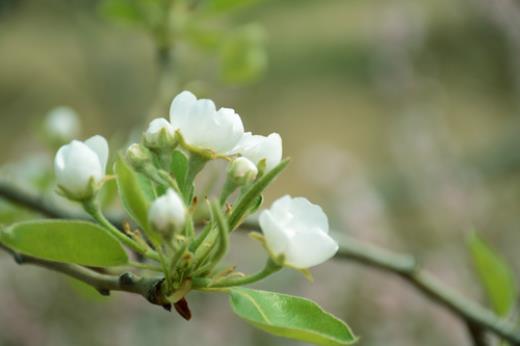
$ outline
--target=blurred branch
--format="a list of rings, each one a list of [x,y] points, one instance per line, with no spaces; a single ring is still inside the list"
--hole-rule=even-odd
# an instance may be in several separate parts
[[[20,188],[9,182],[0,180],[0,198],[3,198],[18,206],[31,210],[49,218],[64,219],[90,219],[86,214],[78,214],[72,213],[61,207],[52,205],[39,195],[33,192]],[[123,224],[123,219],[112,217],[107,218],[118,228],[121,229]]]
[[[91,286],[97,290],[103,295],[109,295],[111,291],[122,291],[141,295],[151,303],[155,305],[159,305],[168,310],[171,310],[171,305],[161,293],[162,278],[143,278],[129,272],[119,276],[104,274],[82,266],[74,264],[70,264],[48,261],[20,254],[0,244],[0,248],[10,254],[19,265],[29,264],[41,267],[70,276]]]
[[[335,259],[350,260],[398,275],[431,299],[432,301],[445,307],[465,322],[470,327],[470,333],[476,345],[485,345],[485,343],[477,343],[477,335],[479,342],[483,342],[484,332],[488,331],[493,333],[514,345],[520,345],[520,333],[516,332],[516,326],[506,320],[500,318],[491,311],[476,303],[444,284],[434,276],[420,267],[414,257],[410,255],[395,253],[377,246],[362,242],[351,237],[335,234],[341,245]],[[105,288],[109,290],[118,290],[131,291],[117,284],[114,277],[97,273],[83,267],[60,264],[29,258],[25,263],[30,263],[42,266],[71,275],[85,282],[90,283],[85,279],[92,280],[94,284],[102,283],[99,288]],[[57,208],[50,209],[42,205],[42,200],[17,188],[0,183],[0,196],[13,202],[51,217],[64,218],[69,218],[70,215]],[[240,228],[244,230],[259,230],[258,222],[249,219]],[[142,295],[143,291],[135,292]]]

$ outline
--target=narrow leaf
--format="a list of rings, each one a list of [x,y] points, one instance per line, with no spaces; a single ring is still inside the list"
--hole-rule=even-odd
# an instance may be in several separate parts
[[[254,326],[271,334],[324,346],[334,346],[349,345],[355,343],[357,339],[345,323],[324,310],[314,302],[303,298],[272,292],[249,289],[240,287],[230,289],[230,303],[235,314]]]
[[[186,179],[188,169],[188,165],[189,161],[185,154],[177,150],[175,150],[172,155],[171,165],[171,169],[174,174],[176,180],[179,185],[183,185]]]
[[[471,253],[474,265],[492,306],[496,313],[501,316],[507,316],[511,311],[515,304],[517,293],[517,288],[515,278],[510,267],[501,256],[474,233],[469,237],[468,246]]]
[[[148,227],[148,210],[152,200],[151,192],[152,188],[149,181],[140,175],[131,168],[129,166],[122,157],[119,157],[114,166],[114,171],[116,175],[118,188],[123,205],[134,220],[142,229],[146,231]]]
[[[126,264],[128,260],[127,255],[119,242],[102,228],[93,223],[82,221],[48,220],[33,221],[14,224],[0,232],[0,242],[19,253],[42,259],[59,262],[73,263],[87,266],[106,267]]]
[[[289,162],[289,159],[285,159],[255,182],[240,198],[236,204],[229,219],[229,225],[231,231],[235,229],[248,211],[253,207],[260,202],[257,198],[258,198],[269,184],[285,169]]]

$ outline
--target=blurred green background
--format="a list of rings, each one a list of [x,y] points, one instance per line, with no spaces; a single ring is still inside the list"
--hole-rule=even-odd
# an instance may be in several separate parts
[[[250,2],[231,11],[199,14],[174,49],[175,63],[169,71],[177,89],[187,88],[215,100],[217,105],[232,107],[241,115],[247,129],[262,134],[278,131],[283,137],[285,155],[293,158],[291,166],[268,192],[267,202],[284,194],[303,195],[324,207],[335,230],[389,248],[417,255],[425,267],[471,298],[488,304],[474,272],[465,243],[468,232],[475,229],[519,272],[520,150],[520,3],[510,0],[363,0],[272,0]],[[153,40],[138,26],[105,18],[100,1],[34,0],[1,0],[0,5],[0,159],[3,174],[21,185],[40,177],[52,161],[53,150],[42,142],[41,128],[46,112],[59,105],[68,105],[80,113],[83,138],[99,133],[114,140],[112,151],[122,148],[130,133],[139,133],[151,116],[167,115],[167,102],[156,105],[162,74],[158,67]],[[194,317],[190,323],[148,304],[141,298],[123,294],[94,298],[59,275],[35,268],[16,266],[8,255],[0,255],[0,345],[295,345],[299,344],[259,333],[232,315],[223,295],[190,294]],[[434,305],[398,278],[347,262],[330,262],[314,269],[314,285],[287,269],[258,286],[310,297],[349,323],[364,345],[471,345],[463,324],[442,308]],[[264,252],[245,236],[236,234],[230,261],[252,270],[262,263]],[[248,38],[246,46],[229,46],[229,37],[221,43],[220,33]],[[3,203],[0,215],[4,223],[14,217],[14,210]],[[232,54],[247,48],[250,55],[245,66]]]

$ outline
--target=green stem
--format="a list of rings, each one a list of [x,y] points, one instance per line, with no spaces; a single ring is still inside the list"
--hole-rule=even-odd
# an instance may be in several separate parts
[[[95,201],[91,200],[83,202],[83,206],[86,212],[90,215],[110,233],[124,244],[133,250],[151,259],[160,260],[159,256],[156,252],[144,245],[139,243],[127,236],[110,223],[106,218],[102,212],[98,204]]]
[[[213,226],[213,223],[210,222],[205,226],[201,232],[190,245],[190,251],[194,252],[195,253],[200,246],[210,233]]]
[[[238,201],[229,219],[229,229],[232,231],[239,226],[240,223],[243,219],[254,201],[263,191],[285,168],[289,164],[289,159],[285,159],[279,163],[279,164],[258,180],[246,191]]]
[[[207,279],[193,278],[193,287],[198,289],[203,288],[224,288],[236,286],[241,286],[251,284],[257,282],[278,271],[282,269],[282,266],[276,264],[273,260],[269,258],[264,268],[260,271],[254,274],[238,278],[234,278],[220,281],[213,283]]]
[[[148,270],[158,272],[163,272],[163,270],[161,267],[154,265],[143,263],[133,261],[129,261],[128,265],[129,264],[132,267],[139,269]]]
[[[211,261],[212,265],[211,269],[218,264],[227,252],[229,244],[229,227],[227,219],[225,219],[219,204],[216,202],[212,202],[210,207],[211,209],[213,219],[216,221],[218,230],[219,240],[218,247]]]
[[[238,184],[237,184],[229,177],[228,176],[225,183],[221,193],[219,201],[221,206],[224,206],[226,202],[233,192],[238,188]]]

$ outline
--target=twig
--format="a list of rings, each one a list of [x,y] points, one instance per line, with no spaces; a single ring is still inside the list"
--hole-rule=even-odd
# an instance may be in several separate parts
[[[142,278],[130,272],[125,273],[119,276],[100,273],[89,268],[74,264],[69,264],[49,261],[17,253],[1,244],[0,249],[4,250],[13,256],[14,260],[20,265],[29,264],[41,267],[70,276],[91,286],[97,290],[103,295],[109,295],[111,291],[122,291],[137,294],[142,296],[152,304],[159,305],[168,310],[171,310],[171,305],[161,293],[161,286],[164,278]]]
[[[335,259],[350,260],[398,275],[431,299],[432,301],[445,307],[471,327],[470,331],[476,345],[478,345],[474,336],[478,335],[480,342],[485,331],[493,333],[507,341],[512,345],[520,345],[520,334],[516,330],[516,326],[509,322],[500,318],[491,311],[472,301],[444,284],[431,274],[418,266],[415,258],[410,255],[400,254],[345,236],[335,235],[341,245]],[[69,215],[58,208],[49,209],[41,204],[41,200],[16,188],[0,183],[0,196],[48,216],[60,218],[69,218]],[[101,279],[101,283],[106,284],[109,290],[119,290],[132,291],[116,285],[112,278],[105,283],[104,279],[108,279],[106,275],[94,272],[86,268],[69,265],[59,264],[30,258],[24,263],[30,263],[42,266],[68,274],[88,283],[86,280]],[[240,227],[244,230],[260,230],[255,220],[248,220]],[[94,285],[100,283],[93,280]],[[142,291],[134,292],[142,295]],[[82,276],[87,273],[87,277]]]
[[[22,189],[9,182],[0,180],[0,197],[4,198],[12,203],[24,208],[31,210],[49,218],[84,220],[90,218],[85,214],[78,214],[72,213],[65,209],[58,206],[51,205],[40,196],[30,191]],[[122,219],[114,217],[108,217],[109,221],[115,226],[120,229],[122,229],[123,223]]]

